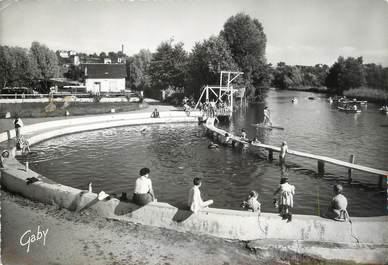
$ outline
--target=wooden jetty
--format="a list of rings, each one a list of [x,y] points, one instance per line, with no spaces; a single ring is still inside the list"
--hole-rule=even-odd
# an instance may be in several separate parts
[[[380,176],[378,185],[381,187],[383,186],[383,178],[388,176],[388,171],[373,168],[360,165],[354,163],[354,155],[350,156],[349,162],[344,161],[324,156],[307,153],[288,149],[287,154],[289,154],[305,158],[317,160],[318,175],[324,176],[324,169],[325,163],[328,163],[348,168],[348,179],[350,183],[352,180],[352,170],[357,170],[374,174]],[[273,152],[280,152],[280,147],[259,143],[252,142],[250,143],[240,137],[234,135],[224,130],[218,128],[214,126],[214,118],[208,118],[204,126],[210,131],[217,137],[225,137],[226,132],[230,138],[235,143],[239,143],[243,145],[248,145],[257,147],[265,149],[268,151],[268,159],[271,160],[273,159]]]

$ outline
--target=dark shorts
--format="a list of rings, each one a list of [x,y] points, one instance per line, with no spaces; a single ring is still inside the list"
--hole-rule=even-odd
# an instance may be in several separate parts
[[[153,201],[153,198],[151,194],[150,193],[138,194],[134,193],[133,195],[133,199],[132,199],[134,203],[138,205],[143,206]]]

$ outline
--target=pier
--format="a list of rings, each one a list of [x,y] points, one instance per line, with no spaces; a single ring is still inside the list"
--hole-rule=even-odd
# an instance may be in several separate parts
[[[319,176],[323,176],[325,171],[325,163],[328,163],[348,168],[348,179],[350,183],[352,180],[352,170],[357,170],[377,175],[379,176],[379,180],[378,184],[381,189],[383,186],[383,182],[384,176],[388,176],[388,171],[382,170],[360,165],[354,163],[354,155],[350,156],[349,162],[344,161],[324,156],[307,153],[288,149],[287,154],[293,155],[310,159],[313,159],[317,161],[317,171]],[[259,143],[250,143],[241,139],[239,136],[236,136],[224,130],[218,128],[214,126],[214,118],[209,118],[204,126],[210,131],[213,132],[213,136],[217,137],[218,139],[221,137],[225,137],[226,132],[232,140],[234,144],[249,145],[257,147],[262,148],[268,151],[268,159],[273,161],[273,152],[280,152],[280,147],[276,146]]]

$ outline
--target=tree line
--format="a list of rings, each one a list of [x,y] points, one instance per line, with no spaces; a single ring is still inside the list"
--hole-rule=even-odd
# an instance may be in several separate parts
[[[272,70],[272,85],[278,88],[285,89],[314,89],[322,91],[326,90],[331,93],[340,94],[347,90],[362,87],[366,87],[374,89],[378,89],[388,91],[388,67],[384,67],[373,63],[367,64],[363,64],[363,58],[361,57],[356,58],[352,57],[345,58],[340,56],[334,64],[330,68],[328,65],[320,64],[313,66],[291,66],[281,62]]]
[[[60,75],[60,68],[56,54],[46,46],[34,41],[31,45],[30,49],[26,49],[17,47],[0,46],[0,80],[1,88],[4,88],[8,86],[27,87],[33,87],[40,86],[45,89],[47,89],[50,78],[57,77]]]
[[[190,52],[186,52],[182,42],[176,42],[172,39],[161,42],[154,53],[144,49],[129,57],[125,55],[121,51],[88,55],[83,53],[77,54],[82,62],[87,61],[101,62],[103,58],[110,58],[114,60],[120,57],[126,57],[125,63],[127,74],[126,87],[133,90],[142,90],[151,95],[160,94],[160,90],[171,88],[184,90],[187,95],[193,95],[197,98],[203,85],[219,84],[219,74],[221,70],[240,71],[244,73],[236,85],[245,86],[249,97],[254,97],[264,89],[271,86],[283,89],[316,89],[326,90],[340,94],[348,89],[366,86],[375,89],[388,90],[388,68],[373,64],[363,64],[362,57],[355,58],[351,57],[345,58],[341,57],[331,66],[320,64],[313,66],[288,65],[282,62],[274,66],[267,63],[265,52],[267,39],[262,25],[258,20],[243,13],[238,13],[227,20],[218,34],[196,43]],[[62,62],[58,50],[56,53],[38,42],[33,42],[30,49],[16,47],[0,46],[0,77],[1,87],[16,86],[38,87],[41,92],[47,92],[50,78],[63,76],[75,80],[82,80],[84,77],[80,66],[71,65],[65,69],[61,66]]]

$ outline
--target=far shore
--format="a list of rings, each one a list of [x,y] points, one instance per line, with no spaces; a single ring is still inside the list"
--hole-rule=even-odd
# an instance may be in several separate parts
[[[343,95],[349,98],[355,98],[358,100],[366,100],[366,101],[378,104],[388,104],[388,91],[363,87],[361,88],[350,89],[344,92]],[[288,88],[283,90],[298,91],[327,94],[328,98],[330,96],[339,95],[336,92],[325,87],[300,87],[296,88]],[[277,88],[276,89],[282,90],[284,89]]]

